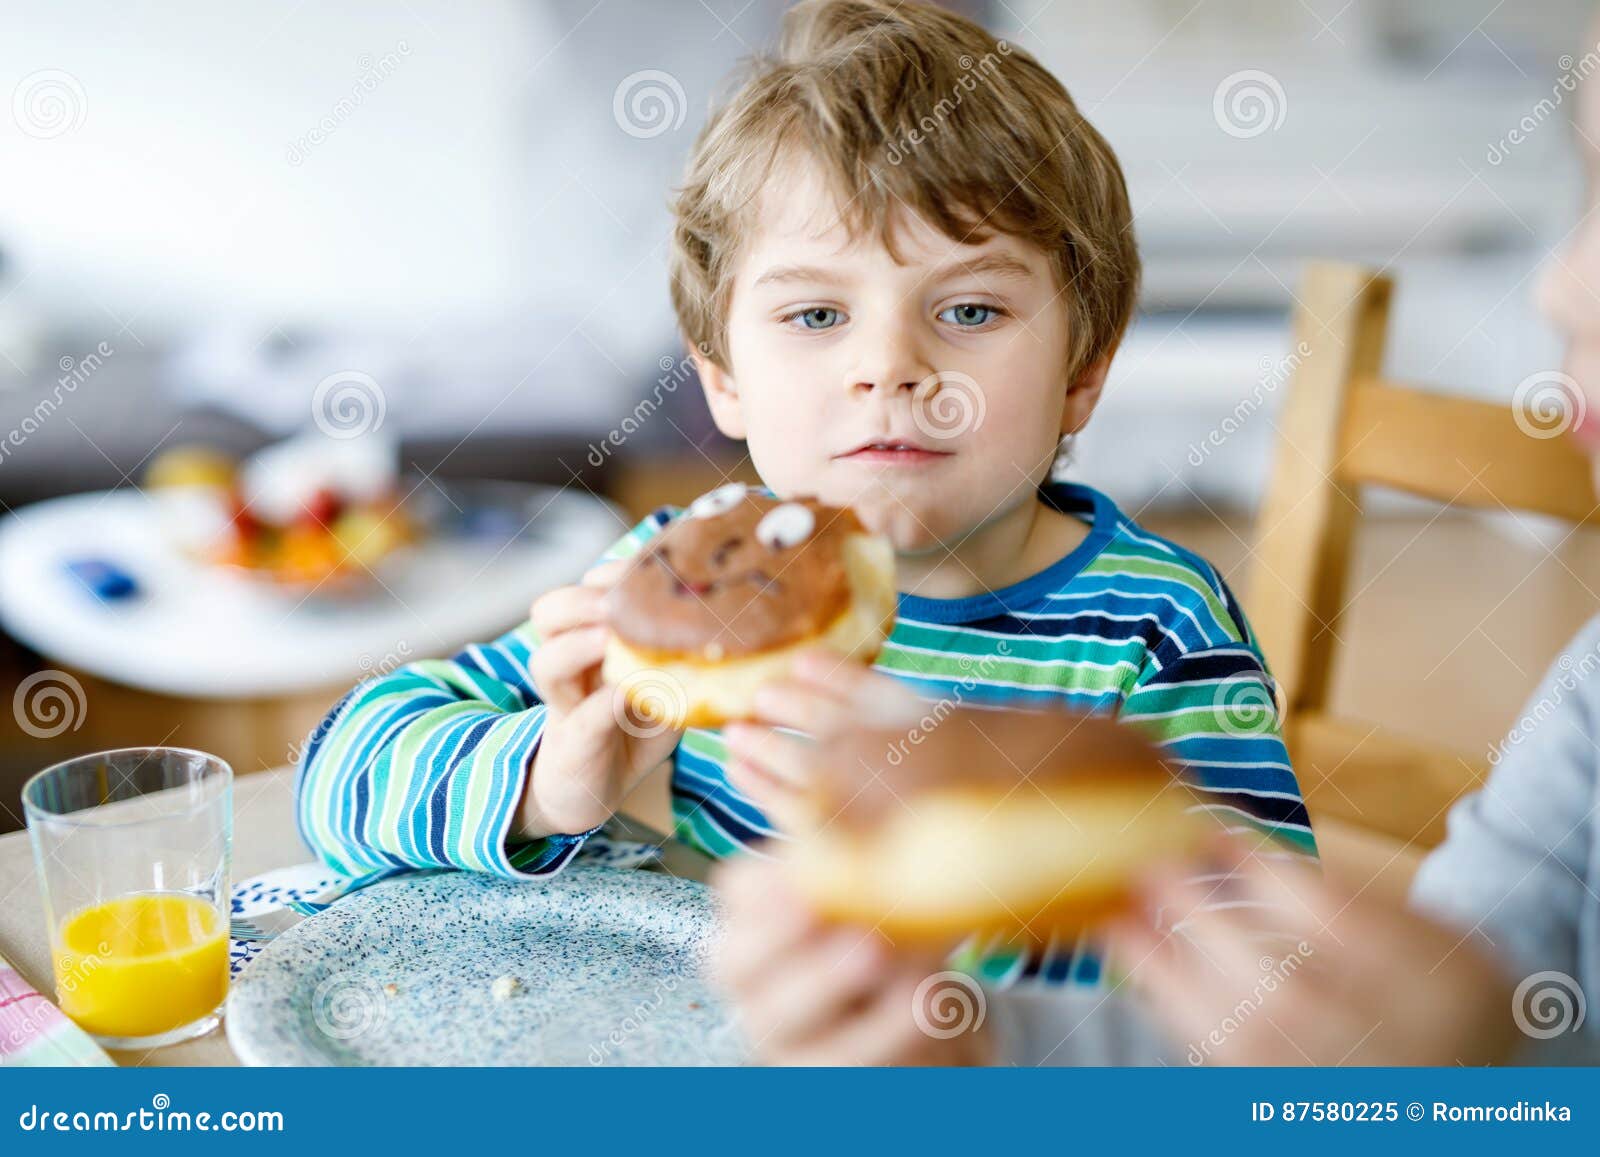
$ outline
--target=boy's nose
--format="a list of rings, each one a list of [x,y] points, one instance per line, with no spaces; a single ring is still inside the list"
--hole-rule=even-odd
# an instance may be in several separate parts
[[[918,384],[934,372],[914,323],[897,315],[877,317],[876,324],[864,317],[857,321],[856,356],[846,379],[853,395],[891,397],[914,391]]]
[[[857,380],[853,385],[853,392],[867,394],[882,390],[883,393],[912,392],[923,379],[917,378],[896,381],[894,375],[878,375]]]

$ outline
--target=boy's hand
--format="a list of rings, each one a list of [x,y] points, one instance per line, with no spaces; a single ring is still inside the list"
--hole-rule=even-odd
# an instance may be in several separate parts
[[[519,832],[528,838],[586,831],[608,819],[639,781],[669,756],[683,734],[680,730],[629,719],[613,689],[601,683],[599,672],[609,634],[603,600],[627,566],[626,559],[599,564],[584,575],[580,584],[551,590],[534,602],[529,613],[540,641],[530,660],[530,671],[537,693],[547,707],[546,720],[519,812]]]
[[[974,982],[946,973],[941,952],[896,948],[873,930],[821,923],[788,886],[779,863],[748,855],[720,864],[713,878],[724,901],[727,927],[714,960],[714,973],[735,1002],[743,1029],[759,1061],[783,1065],[977,1065],[991,1062],[992,1047],[982,992]]]
[[[1475,1065],[1504,1062],[1516,1040],[1509,983],[1464,935],[1374,897],[1348,893],[1298,865],[1255,857],[1238,842],[1221,844],[1221,855],[1230,866],[1228,907],[1202,909],[1216,883],[1195,881],[1191,869],[1175,865],[1152,874],[1142,890],[1143,911],[1111,925],[1110,942],[1116,967],[1125,970],[1192,1061],[1238,1065]]]
[[[930,706],[893,677],[871,670],[821,647],[797,656],[792,678],[763,687],[756,695],[757,721],[730,723],[722,731],[729,756],[727,768],[730,781],[789,831],[817,818],[811,814],[812,792],[819,788],[840,788],[826,755],[827,743],[854,728],[912,727]],[[845,776],[851,783],[864,778],[864,772]],[[778,727],[805,733],[798,736]],[[850,797],[861,789],[852,787]]]

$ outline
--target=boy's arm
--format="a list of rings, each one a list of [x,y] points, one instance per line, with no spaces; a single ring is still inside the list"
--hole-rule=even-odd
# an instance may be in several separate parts
[[[528,679],[527,664],[534,642],[528,623],[492,643],[470,646],[450,659],[415,662],[357,686],[338,703],[310,737],[300,760],[295,792],[296,821],[304,841],[328,865],[349,876],[387,868],[459,868],[516,877],[554,872],[564,865],[589,832],[518,843],[513,839],[513,824],[530,764],[542,734],[545,712]]]
[[[592,831],[519,841],[513,827],[532,761],[542,736],[546,710],[530,680],[529,659],[538,642],[531,623],[525,623],[491,643],[470,645],[450,659],[414,662],[354,687],[328,714],[308,738],[297,771],[294,803],[298,828],[307,845],[328,865],[350,876],[391,868],[460,868],[519,878],[560,870]],[[629,556],[671,519],[671,510],[652,514],[607,552],[602,561]]]

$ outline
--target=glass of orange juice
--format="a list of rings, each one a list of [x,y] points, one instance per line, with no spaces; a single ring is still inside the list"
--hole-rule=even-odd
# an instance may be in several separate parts
[[[228,985],[229,878],[232,825],[232,770],[222,759],[194,750],[154,747],[123,749],[79,757],[43,770],[25,783],[22,796],[39,875],[50,936],[57,1000],[63,1011],[105,1047],[146,1050],[201,1035],[217,1026]]]

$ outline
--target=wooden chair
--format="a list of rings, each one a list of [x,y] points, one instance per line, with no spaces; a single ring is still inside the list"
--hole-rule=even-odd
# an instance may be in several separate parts
[[[1575,522],[1600,523],[1588,458],[1567,437],[1532,437],[1511,406],[1409,388],[1380,376],[1392,282],[1374,270],[1319,262],[1305,276],[1293,328],[1297,361],[1287,387],[1278,454],[1261,510],[1246,603],[1263,650],[1284,694],[1286,739],[1330,874],[1402,892],[1422,854],[1443,839],[1448,805],[1483,782],[1487,762],[1393,736],[1329,711],[1329,689],[1353,539],[1360,520],[1363,488],[1385,487],[1455,506],[1535,512]]]

